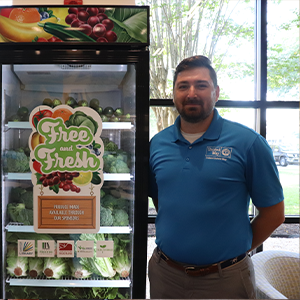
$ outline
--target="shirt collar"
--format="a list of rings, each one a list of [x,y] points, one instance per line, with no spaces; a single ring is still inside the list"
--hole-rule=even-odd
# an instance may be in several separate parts
[[[214,115],[212,121],[207,130],[197,141],[200,141],[205,139],[208,140],[217,140],[219,137],[221,133],[223,123],[224,119],[220,116],[216,108],[214,108]],[[186,142],[181,133],[180,127],[181,125],[181,121],[180,116],[178,116],[175,121],[173,129],[174,137],[173,142],[175,142],[178,140],[185,142]]]

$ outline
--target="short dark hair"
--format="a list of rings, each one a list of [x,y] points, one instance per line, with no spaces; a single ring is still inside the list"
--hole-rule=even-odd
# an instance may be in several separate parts
[[[217,77],[216,73],[214,69],[211,65],[211,63],[210,59],[205,56],[200,55],[196,55],[185,59],[180,62],[176,68],[174,75],[173,84],[173,88],[175,87],[175,83],[177,79],[178,74],[183,71],[199,67],[203,67],[208,69],[212,80],[215,88],[216,86],[217,88]]]

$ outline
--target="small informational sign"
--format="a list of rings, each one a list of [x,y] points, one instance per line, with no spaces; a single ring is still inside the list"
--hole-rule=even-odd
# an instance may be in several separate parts
[[[95,110],[87,107],[82,107],[74,109],[66,105],[60,105],[52,109],[46,106],[38,106],[30,113],[30,122],[32,129],[32,133],[29,138],[29,146],[31,151],[30,162],[34,195],[34,230],[39,233],[97,233],[100,228],[100,190],[103,184],[103,158],[104,147],[101,139],[102,123],[101,118]]]
[[[97,257],[113,257],[114,255],[114,243],[111,239],[110,241],[97,241],[96,256]]]
[[[74,256],[74,241],[72,240],[67,240],[63,241],[57,241],[57,257],[68,257],[73,258]]]
[[[77,257],[94,257],[94,241],[77,241]]]
[[[18,256],[21,257],[35,257],[35,240],[18,240]]]
[[[37,243],[38,243],[37,254],[38,257],[54,257],[56,252],[55,240],[38,240]]]

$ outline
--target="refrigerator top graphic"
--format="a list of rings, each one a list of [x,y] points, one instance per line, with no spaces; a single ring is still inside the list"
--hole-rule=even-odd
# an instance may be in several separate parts
[[[145,298],[147,255],[148,180],[149,106],[149,6],[34,6],[0,7],[0,35],[1,167],[1,276],[0,293],[2,299],[94,299]]]
[[[149,45],[149,6],[38,6],[12,6],[10,7],[0,7],[0,44],[5,45],[11,43],[20,43],[24,45],[32,43],[37,43],[42,47],[53,47],[53,44],[61,42],[73,45],[83,43],[92,47],[100,46],[111,46],[122,45],[138,47],[144,47]]]

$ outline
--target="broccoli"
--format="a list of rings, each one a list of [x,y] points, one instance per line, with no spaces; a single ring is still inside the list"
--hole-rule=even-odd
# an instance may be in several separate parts
[[[116,198],[109,194],[108,194],[103,198],[101,200],[101,205],[106,208],[108,208],[111,210],[118,209],[122,209],[126,211],[128,210],[128,200],[123,198]]]
[[[100,226],[109,226],[113,225],[113,221],[114,221],[112,214],[112,211],[110,209],[100,206]]]
[[[33,209],[33,192],[32,190],[30,191],[25,190],[25,193],[21,194],[20,199],[25,205],[26,208],[29,209]]]
[[[22,195],[26,193],[26,190],[24,188],[18,187],[13,187],[10,192],[10,202],[14,202],[17,203],[21,202],[20,199]]]
[[[108,154],[104,155],[103,156],[103,160],[104,166],[103,168],[104,172],[109,172],[110,167],[111,163],[115,160],[115,157],[112,155],[110,154],[106,155]]]
[[[113,151],[117,151],[118,149],[118,147],[114,142],[110,141],[104,146],[104,150],[107,151],[111,151],[109,152]]]
[[[25,154],[24,149],[20,148],[16,150],[7,150],[4,152],[3,161],[3,168],[4,172],[8,172],[25,173],[30,171],[29,162],[30,158]]]
[[[25,204],[23,203],[9,203],[7,206],[7,211],[10,218],[13,222],[23,223],[25,225],[33,225],[33,210],[31,209],[26,209]]]
[[[129,173],[130,171],[130,170],[127,165],[124,161],[118,158],[116,160],[112,162],[109,171],[110,169],[109,173]]]
[[[124,210],[120,209],[114,209],[112,214],[113,216],[113,225],[116,226],[128,226],[129,222],[128,214]]]

